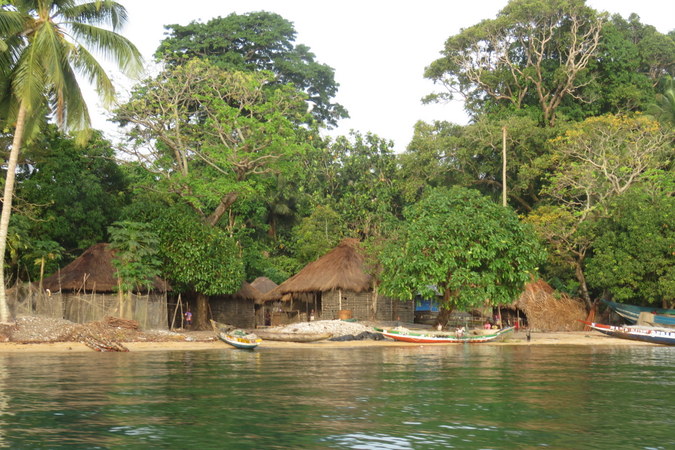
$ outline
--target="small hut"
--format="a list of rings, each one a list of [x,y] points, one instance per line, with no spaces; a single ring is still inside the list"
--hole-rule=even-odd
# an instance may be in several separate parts
[[[155,276],[152,290],[132,293],[130,298],[125,294],[118,292],[118,280],[115,275],[116,271],[112,263],[115,254],[107,243],[101,243],[92,246],[68,265],[43,280],[42,287],[51,299],[50,303],[59,305],[64,319],[79,323],[100,320],[107,316],[112,316],[136,320],[144,329],[166,329],[168,324],[167,307],[167,292],[170,288],[165,281]]]
[[[555,291],[549,284],[542,280],[537,280],[526,284],[523,292],[513,304],[502,308],[502,320],[514,325],[517,320],[532,330],[541,331],[583,331],[584,324],[578,321],[586,319],[587,313],[583,302],[565,295],[554,295]]]
[[[269,292],[278,286],[275,282],[270,279],[266,277],[259,277],[249,284],[254,288],[257,289],[260,293],[265,294]]]
[[[223,295],[211,297],[209,302],[212,315],[215,321],[235,326],[241,328],[253,328],[257,325],[256,316],[256,303],[260,304],[262,293],[255,288],[250,283],[243,282],[241,288],[236,293],[229,295]]]
[[[407,322],[413,322],[414,306],[412,301],[403,302],[379,295],[373,289],[371,276],[365,271],[363,254],[356,239],[345,239],[341,244],[317,260],[307,265],[299,272],[262,297],[269,312],[271,308],[271,324],[307,320],[313,317],[327,320],[353,318],[360,320],[399,320]]]

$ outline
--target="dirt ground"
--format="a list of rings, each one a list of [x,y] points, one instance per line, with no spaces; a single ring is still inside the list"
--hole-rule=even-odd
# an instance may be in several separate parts
[[[107,317],[104,321],[77,324],[64,320],[30,316],[18,318],[15,325],[0,325],[0,353],[29,352],[81,352],[121,350],[138,351],[206,350],[211,349],[235,350],[217,339],[213,331],[142,331],[134,321]],[[488,342],[480,345],[549,345],[620,346],[653,345],[639,342],[613,338],[595,331],[581,332],[531,332],[529,341],[526,332],[521,330],[507,335],[501,342]],[[310,348],[322,349],[373,346],[417,346],[421,345],[387,340],[324,341],[308,343],[263,341],[261,348]],[[361,331],[372,331],[372,327],[381,324],[334,321],[321,321],[308,324],[293,324],[278,330],[286,332],[320,332],[329,331],[336,335],[357,334]],[[430,345],[457,345],[453,344],[425,344]]]

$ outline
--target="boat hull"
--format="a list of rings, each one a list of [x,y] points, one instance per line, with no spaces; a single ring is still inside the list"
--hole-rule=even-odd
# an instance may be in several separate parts
[[[241,336],[238,336],[221,332],[218,336],[220,340],[236,348],[241,349],[253,349],[257,347],[263,341],[258,338],[249,338]]]
[[[383,335],[396,341],[420,344],[460,344],[483,343],[493,341],[502,337],[507,333],[514,330],[514,327],[509,327],[492,334],[482,335],[473,335],[455,336],[439,334],[435,335],[431,334],[403,332],[394,330],[384,330],[378,331]]]
[[[675,310],[662,308],[650,307],[644,307],[626,304],[622,304],[604,299],[601,301],[631,324],[634,324],[639,322],[641,314],[648,313],[651,321],[657,326],[662,326],[675,327]]]
[[[332,333],[294,333],[272,332],[261,330],[256,330],[256,335],[264,340],[288,342],[305,343],[318,341],[327,339],[332,337]]]
[[[614,337],[651,343],[665,345],[675,345],[675,331],[658,327],[640,326],[614,326],[589,322],[584,322],[595,330],[607,335]]]

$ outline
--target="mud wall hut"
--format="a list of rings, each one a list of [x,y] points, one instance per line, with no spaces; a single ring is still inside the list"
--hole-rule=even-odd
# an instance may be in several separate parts
[[[412,323],[414,312],[414,301],[401,301],[380,295],[372,287],[372,277],[365,271],[364,256],[356,239],[345,239],[341,244],[317,260],[309,264],[296,274],[263,296],[265,307],[271,310],[272,322],[287,322],[307,320],[311,318],[329,320],[344,318],[353,318],[359,320],[399,320]],[[275,321],[275,315],[282,315]]]
[[[223,295],[211,297],[210,302],[211,312],[215,321],[235,326],[241,328],[253,328],[257,326],[256,313],[256,309],[260,305],[262,294],[249,283],[243,282],[239,291],[231,295]]]
[[[42,282],[43,291],[49,300],[49,315],[53,317],[57,310],[62,318],[79,323],[101,320],[108,316],[137,320],[143,329],[168,329],[167,299],[168,283],[156,277],[153,283],[153,289],[149,291],[132,293],[130,297],[117,292],[118,280],[115,275],[116,271],[112,263],[115,254],[107,243],[101,243],[92,246],[72,262],[55,273],[45,278]],[[42,311],[37,310],[38,315]]]

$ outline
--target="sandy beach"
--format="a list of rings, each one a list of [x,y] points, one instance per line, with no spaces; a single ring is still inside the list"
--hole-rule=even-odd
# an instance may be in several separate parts
[[[564,332],[551,332],[531,333],[531,339],[528,341],[523,331],[508,335],[502,342],[491,342],[472,345],[507,346],[529,346],[552,345],[587,346],[649,346],[655,344],[613,338],[594,331]],[[185,332],[186,340],[180,341],[154,342],[122,342],[132,352],[157,351],[164,351],[237,350],[211,336],[207,332]],[[439,346],[468,345],[466,344],[415,344],[399,342],[390,340],[378,341],[371,340],[355,341],[331,341],[326,340],[310,343],[301,343],[270,341],[263,341],[259,349],[272,348],[301,348],[321,350],[340,348],[381,347]],[[0,344],[0,354],[7,353],[22,353],[33,352],[37,353],[72,352],[95,352],[81,342],[25,343],[4,342]]]

